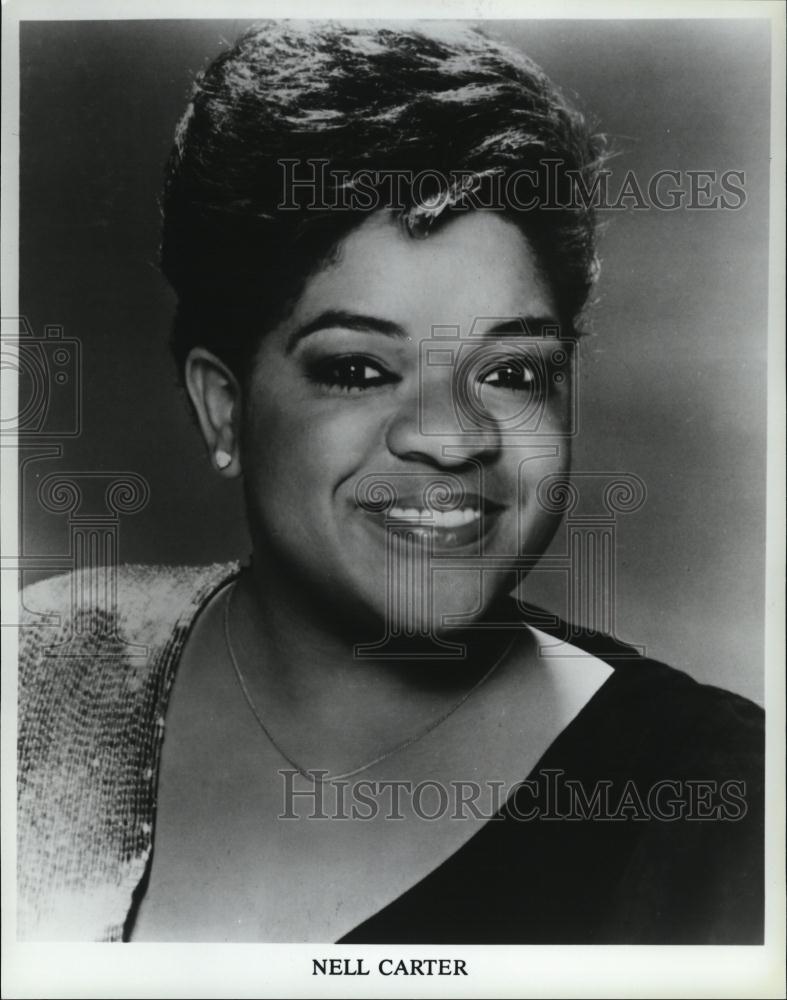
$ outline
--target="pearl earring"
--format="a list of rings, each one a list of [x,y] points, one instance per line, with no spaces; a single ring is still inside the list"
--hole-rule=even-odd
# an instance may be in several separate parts
[[[217,449],[214,455],[215,464],[219,470],[223,470],[229,466],[232,460],[232,456],[226,451],[221,449]]]

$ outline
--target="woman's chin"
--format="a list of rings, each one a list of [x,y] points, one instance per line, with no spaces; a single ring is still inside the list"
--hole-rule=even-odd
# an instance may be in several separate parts
[[[402,643],[420,642],[427,652],[433,646],[437,651],[452,643],[452,638],[462,629],[472,625],[487,614],[491,605],[508,591],[505,581],[495,580],[493,585],[480,570],[433,570],[425,581],[410,581],[398,586],[390,584],[377,594],[379,599],[378,616],[379,642],[398,649]]]

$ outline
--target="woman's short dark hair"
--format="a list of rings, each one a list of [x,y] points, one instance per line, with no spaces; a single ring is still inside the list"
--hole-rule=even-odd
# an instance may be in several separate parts
[[[353,23],[278,21],[255,25],[198,76],[188,108],[178,127],[167,170],[163,201],[162,269],[179,297],[171,343],[180,372],[191,346],[210,348],[242,378],[261,335],[284,318],[308,279],[370,210],[391,209],[414,237],[423,236],[454,213],[482,206],[504,211],[522,227],[553,290],[563,326],[571,330],[586,301],[596,268],[593,208],[577,191],[591,192],[603,154],[602,140],[530,59],[469,27],[452,24],[384,25],[377,22]]]

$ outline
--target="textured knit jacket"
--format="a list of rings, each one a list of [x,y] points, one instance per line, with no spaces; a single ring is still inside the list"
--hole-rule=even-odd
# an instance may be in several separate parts
[[[23,590],[20,634],[18,708],[18,935],[19,939],[120,941],[133,896],[151,855],[157,779],[167,703],[179,657],[191,624],[206,598],[238,570],[234,563],[202,567],[123,566],[117,572],[116,591],[99,605],[92,590],[98,574],[71,573],[34,584]]]

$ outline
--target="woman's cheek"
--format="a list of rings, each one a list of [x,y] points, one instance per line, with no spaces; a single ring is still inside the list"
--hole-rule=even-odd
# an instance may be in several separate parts
[[[248,444],[253,458],[252,467],[258,469],[262,487],[270,490],[317,494],[330,494],[343,480],[374,460],[375,449],[383,437],[379,409],[338,400],[332,400],[317,406],[277,406],[270,403],[257,411]]]
[[[294,462],[313,463],[315,467],[324,469],[326,475],[352,472],[365,463],[374,462],[374,457],[383,441],[384,418],[382,408],[364,400],[335,400],[332,405],[313,408],[309,413],[293,421],[289,431],[288,453]]]

